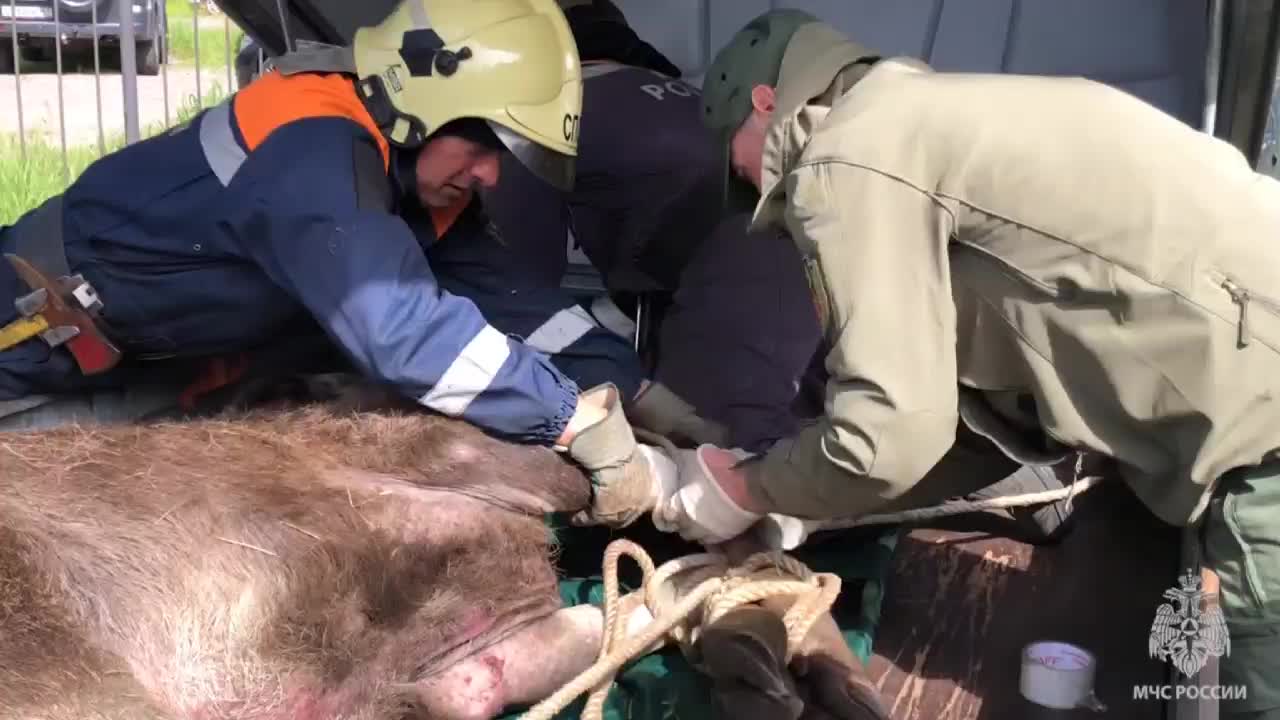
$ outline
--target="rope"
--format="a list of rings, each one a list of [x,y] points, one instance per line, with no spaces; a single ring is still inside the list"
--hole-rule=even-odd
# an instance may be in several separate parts
[[[787,661],[791,659],[815,623],[832,608],[840,592],[841,582],[837,575],[811,572],[802,562],[780,553],[758,553],[736,567],[730,567],[725,557],[712,554],[696,554],[674,559],[656,569],[649,555],[632,541],[618,540],[608,545],[604,560],[604,627],[601,651],[595,664],[523,715],[524,720],[549,720],[585,692],[591,692],[581,717],[585,720],[600,720],[617,670],[638,656],[660,647],[668,638],[680,644],[686,652],[696,643],[699,629],[713,623],[735,608],[774,597],[792,596],[798,599],[782,617],[787,633]],[[655,618],[643,631],[627,640],[617,576],[617,564],[623,555],[632,558],[641,567],[643,578],[641,593],[627,596],[642,601]],[[697,585],[670,608],[664,608],[660,590],[682,574],[682,586]]]
[[[819,531],[840,530],[866,526],[911,523],[991,510],[1027,507],[1065,500],[1065,512],[1070,513],[1076,497],[1099,484],[1105,479],[1101,476],[1082,476],[1085,453],[1077,453],[1072,481],[1068,487],[1023,494],[1005,496],[975,501],[954,499],[932,506],[889,513],[866,515],[851,519],[838,518],[822,521],[805,521],[806,525],[814,527]],[[636,438],[649,444],[659,446],[672,458],[677,457],[678,449],[667,437],[637,427],[633,429]]]
[[[733,569],[721,555],[697,554],[677,558],[656,569],[650,556],[640,546],[623,539],[609,544],[604,557],[604,624],[600,651],[596,663],[524,714],[523,720],[549,720],[585,692],[590,693],[582,714],[583,720],[602,720],[605,702],[618,669],[638,656],[660,648],[668,638],[678,643],[686,653],[696,643],[699,629],[709,626],[736,608],[774,597],[789,596],[798,598],[782,617],[787,634],[786,662],[790,661],[814,624],[831,609],[839,594],[841,585],[838,575],[812,573],[802,562],[779,552],[758,553]],[[1029,506],[1066,499],[1068,510],[1075,497],[1104,480],[1098,476],[1082,477],[1083,453],[1077,456],[1074,476],[1068,488],[976,501],[953,500],[937,506],[857,518],[811,523],[824,531],[880,524],[897,524],[994,509]],[[621,612],[616,566],[623,555],[630,557],[642,568],[642,594],[638,596],[655,619],[639,634],[628,639]],[[696,571],[697,585],[671,608],[662,608],[659,590],[677,575]],[[665,436],[633,427],[636,438],[661,447],[674,459],[679,449]],[[793,580],[760,577],[768,572],[793,576]]]
[[[989,510],[1026,507],[1065,500],[1065,512],[1069,514],[1072,510],[1075,498],[1104,481],[1104,476],[1083,476],[1085,453],[1079,452],[1076,457],[1073,476],[1068,487],[1031,493],[1004,496],[976,501],[955,499],[933,506],[891,513],[868,515],[852,519],[834,519],[822,521],[803,521],[809,532],[841,530],[864,526],[921,522],[940,518]]]
[[[871,525],[894,524],[923,521],[993,509],[1003,509],[1032,506],[1065,499],[1069,502],[1084,492],[1105,480],[1102,476],[1087,476],[1073,481],[1069,487],[1026,494],[1006,496],[976,501],[954,500],[935,506],[891,513],[867,515],[852,519],[836,519],[814,523],[824,530],[838,530]]]
[[[1076,458],[1073,474],[1073,478],[1064,504],[1065,506],[1064,511],[1069,514],[1073,508],[1073,501],[1078,492],[1077,487],[1081,480],[1085,456],[1085,452],[1078,452]]]

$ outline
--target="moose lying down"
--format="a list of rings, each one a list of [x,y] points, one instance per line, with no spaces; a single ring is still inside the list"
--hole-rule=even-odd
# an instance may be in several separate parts
[[[541,513],[579,510],[590,503],[588,478],[550,449],[508,444],[465,424],[422,411],[405,412],[376,389],[353,387],[331,402],[183,422],[0,434],[0,718],[53,720],[163,718],[306,719],[490,718],[508,706],[540,701],[591,664],[599,651],[603,618],[597,606],[560,607],[549,532]],[[856,664],[829,622],[809,634],[838,661],[835,684],[839,717],[879,718]]]

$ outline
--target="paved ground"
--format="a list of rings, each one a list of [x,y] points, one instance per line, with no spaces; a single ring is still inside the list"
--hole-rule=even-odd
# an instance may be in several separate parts
[[[87,67],[75,72],[64,65],[61,93],[68,145],[97,143],[98,133],[98,87],[101,94],[101,119],[104,133],[124,133],[123,79],[117,70],[104,70],[96,79],[91,59]],[[0,134],[16,134],[19,129],[17,85],[20,79],[22,119],[28,138],[38,134],[53,144],[59,142],[59,83],[54,68],[28,64],[18,79],[11,75],[0,75]],[[197,93],[197,76],[193,66],[170,65],[157,76],[137,78],[140,129],[151,123],[176,124],[178,108],[185,102],[194,104]],[[200,68],[199,93],[206,97],[215,83],[225,91],[228,87],[228,72],[225,66]],[[166,91],[168,112],[166,121]]]

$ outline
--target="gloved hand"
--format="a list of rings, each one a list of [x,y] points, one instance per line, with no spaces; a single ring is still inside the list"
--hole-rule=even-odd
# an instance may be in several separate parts
[[[674,478],[674,464],[652,448],[638,446],[631,428],[623,411],[616,386],[606,382],[583,393],[583,401],[599,404],[606,412],[605,418],[579,431],[568,444],[567,452],[591,477],[593,493],[591,508],[576,514],[570,521],[577,525],[601,524],[616,528],[628,526],[642,514],[653,509],[661,498],[662,481],[658,476],[658,469],[665,469],[667,476]],[[674,479],[667,482],[674,487]]]
[[[664,494],[659,507],[653,511],[654,524],[662,531],[677,532],[686,540],[711,545],[722,543],[738,536],[750,528],[763,515],[742,508],[726,493],[710,470],[706,461],[706,453],[718,449],[710,445],[701,445],[695,450],[682,452],[679,461],[679,487],[674,493]],[[741,450],[728,450],[740,460],[747,459],[751,454]]]
[[[681,446],[694,446],[708,444],[724,446],[728,444],[728,430],[723,425],[700,417],[695,408],[661,383],[650,382],[629,405],[629,414],[634,425],[665,437],[675,444]]]

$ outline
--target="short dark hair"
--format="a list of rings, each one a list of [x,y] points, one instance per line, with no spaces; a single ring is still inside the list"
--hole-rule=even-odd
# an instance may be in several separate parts
[[[488,121],[478,118],[465,117],[454,119],[439,127],[430,137],[453,136],[472,141],[494,150],[505,151],[506,147],[500,140],[490,125]]]

